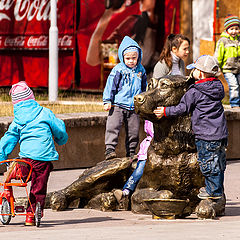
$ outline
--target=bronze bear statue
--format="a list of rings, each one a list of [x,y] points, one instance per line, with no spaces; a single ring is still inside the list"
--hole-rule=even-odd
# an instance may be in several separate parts
[[[148,150],[148,157],[142,178],[139,182],[137,188],[125,205],[125,209],[130,209],[136,213],[146,213],[151,214],[153,210],[149,204],[151,199],[160,199],[162,209],[162,215],[177,217],[184,217],[196,211],[199,218],[210,218],[224,212],[225,206],[225,199],[221,199],[221,203],[203,200],[200,205],[197,196],[200,187],[204,186],[204,179],[200,171],[197,161],[197,157],[193,134],[191,128],[190,116],[187,116],[168,119],[164,117],[160,120],[153,114],[153,110],[160,106],[166,106],[178,104],[181,98],[192,82],[191,78],[187,79],[181,76],[169,76],[158,79],[152,78],[149,82],[147,91],[139,95],[135,96],[135,110],[143,119],[147,119],[153,122],[154,126],[154,138]],[[65,188],[56,192],[48,193],[46,201],[46,207],[50,207],[55,210],[63,210],[69,207],[73,202],[77,203],[76,207],[81,207],[98,209],[104,211],[115,210],[121,208],[114,197],[112,192],[117,188],[122,188],[125,182],[128,178],[133,170],[132,165],[129,158],[116,158],[108,161],[101,161],[95,166],[84,171],[77,180]],[[187,204],[180,210],[177,204],[183,201]]]
[[[158,106],[166,106],[177,105],[183,95],[194,81],[191,76],[187,79],[181,76],[169,76],[158,79],[152,78],[149,82],[147,91],[134,97],[136,111],[140,116],[153,122],[155,135],[148,153],[148,161],[144,169],[144,173],[132,198],[134,198],[140,189],[151,188],[159,190],[170,190],[175,198],[180,199],[188,199],[190,208],[188,213],[195,212],[199,218],[211,218],[214,216],[223,215],[226,201],[225,196],[221,199],[217,201],[207,200],[202,200],[200,204],[197,195],[200,187],[204,185],[204,179],[198,167],[196,150],[194,142],[194,136],[191,127],[191,121],[190,116],[183,116],[172,118],[164,118],[158,119],[153,112]],[[154,171],[163,176],[157,177]]]

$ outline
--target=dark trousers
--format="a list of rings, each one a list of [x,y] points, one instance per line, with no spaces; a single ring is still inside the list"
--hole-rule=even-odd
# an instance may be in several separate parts
[[[53,166],[51,162],[49,161],[40,161],[34,160],[27,158],[23,158],[23,160],[25,160],[32,164],[32,172],[30,180],[31,180],[31,185],[29,197],[30,201],[32,205],[32,208],[31,208],[30,204],[28,202],[28,208],[27,206],[26,212],[32,212],[32,210],[35,212],[37,202],[40,202],[41,207],[42,211],[43,212],[47,190],[47,184],[50,172],[53,170]],[[29,173],[29,168],[25,166],[21,165],[21,172],[22,170],[23,180],[24,178],[25,180]]]
[[[124,123],[126,135],[125,142],[126,152],[126,156],[130,156],[131,154],[135,154],[135,151],[139,142],[139,131],[140,121],[139,117],[135,112],[134,110],[128,110],[120,108],[116,106],[110,109],[109,114],[107,119],[105,137],[105,141],[106,149],[110,149],[115,150],[116,147],[118,143],[118,139],[121,127],[122,127],[123,123]]]

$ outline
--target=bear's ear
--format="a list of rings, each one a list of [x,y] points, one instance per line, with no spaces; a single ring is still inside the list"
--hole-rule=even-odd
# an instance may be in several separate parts
[[[152,77],[148,82],[146,91],[156,88],[158,84],[159,80],[155,78]]]
[[[193,76],[193,73],[194,69],[192,69],[189,75],[186,80],[186,81],[188,85],[194,84],[195,80]]]

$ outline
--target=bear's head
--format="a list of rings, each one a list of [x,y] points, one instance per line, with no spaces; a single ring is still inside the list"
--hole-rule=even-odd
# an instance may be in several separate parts
[[[164,117],[160,119],[157,118],[153,112],[158,106],[166,106],[177,105],[180,101],[181,98],[187,90],[189,86],[193,83],[193,79],[189,77],[188,79],[182,76],[178,75],[174,76],[169,75],[159,79],[151,78],[148,84],[147,91],[135,96],[134,100],[135,110],[142,118],[150,120],[154,123],[154,140],[152,144],[155,150],[156,154],[163,155],[175,155],[185,151],[189,152],[195,151],[194,137],[192,132],[190,116],[177,117],[173,118],[168,118]]]

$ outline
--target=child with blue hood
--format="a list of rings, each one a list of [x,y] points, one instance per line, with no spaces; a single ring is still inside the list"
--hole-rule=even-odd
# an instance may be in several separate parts
[[[142,57],[142,51],[138,44],[134,40],[127,36],[125,36],[119,47],[118,55],[120,63],[115,66],[108,77],[103,94],[104,111],[109,111],[106,125],[105,140],[106,151],[105,152],[105,159],[108,160],[116,157],[115,149],[118,143],[118,137],[122,125],[124,122],[126,134],[125,144],[126,148],[126,157],[134,157],[139,140],[139,130],[140,122],[139,117],[134,110],[134,96],[146,90],[147,82],[147,78],[145,70],[141,63]]]
[[[55,148],[54,141],[59,145],[63,145],[67,142],[68,138],[64,122],[56,117],[51,110],[41,106],[36,102],[33,92],[28,86],[24,80],[13,85],[10,91],[10,93],[14,107],[14,118],[7,131],[1,139],[0,142],[0,161],[6,160],[19,141],[20,148],[19,157],[32,165],[31,184],[29,199],[31,206],[29,202],[26,211],[26,217],[25,226],[31,226],[35,225],[35,219],[31,212],[35,212],[37,203],[40,203],[43,217],[43,212],[47,190],[47,184],[50,172],[53,168],[51,161],[58,160],[59,156]],[[4,175],[4,182],[9,183],[13,179],[20,180],[21,176],[24,181],[28,175],[30,169],[26,166],[13,161]]]

